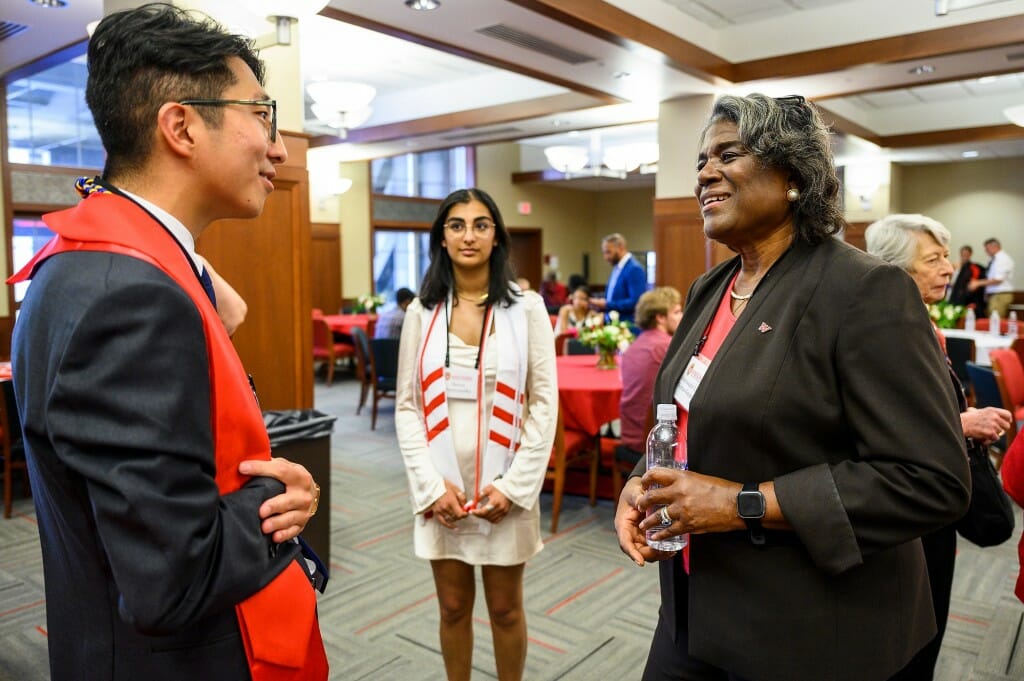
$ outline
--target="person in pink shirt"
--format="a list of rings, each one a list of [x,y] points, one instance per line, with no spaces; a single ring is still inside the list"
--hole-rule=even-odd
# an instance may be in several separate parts
[[[636,308],[636,322],[642,331],[622,356],[620,364],[622,374],[623,388],[620,406],[622,448],[616,452],[616,458],[624,461],[627,457],[634,465],[643,454],[648,430],[648,415],[652,413],[652,403],[655,378],[667,351],[672,336],[682,316],[681,293],[673,287],[659,287],[641,295]]]

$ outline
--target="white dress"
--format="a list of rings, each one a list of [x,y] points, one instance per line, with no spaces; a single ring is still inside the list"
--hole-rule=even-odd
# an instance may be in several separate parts
[[[512,501],[510,512],[496,525],[472,516],[458,521],[456,530],[449,530],[434,518],[426,519],[423,514],[444,492],[444,482],[431,461],[426,445],[416,368],[420,349],[420,317],[430,311],[424,311],[417,298],[409,307],[401,341],[396,419],[399,442],[407,465],[414,512],[414,547],[417,556],[428,560],[455,559],[474,565],[514,565],[523,563],[542,549],[538,498],[547,466],[556,423],[558,402],[553,342],[550,321],[540,295],[528,291],[519,302],[525,305],[528,328],[527,399],[520,447],[507,474],[494,484]],[[456,456],[465,485],[467,498],[472,500],[475,475],[476,402],[449,398],[448,414]],[[494,389],[498,355],[497,348],[502,339],[501,327],[496,323],[494,331],[497,342],[485,344],[485,356],[481,359],[485,381],[485,401],[482,418],[489,418]],[[473,368],[479,348],[466,344],[454,334],[449,334],[450,364]],[[487,423],[480,428],[482,439],[487,437]],[[492,481],[481,480],[481,490]]]

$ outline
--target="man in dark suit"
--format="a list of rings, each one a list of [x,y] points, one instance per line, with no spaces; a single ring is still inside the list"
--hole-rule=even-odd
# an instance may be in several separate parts
[[[635,308],[639,297],[648,289],[646,270],[632,256],[627,247],[626,239],[620,234],[614,233],[602,239],[602,253],[604,258],[613,268],[605,290],[605,298],[591,298],[591,303],[595,308],[608,312],[614,311],[618,313],[620,320],[633,321]]]
[[[14,280],[32,279],[13,337],[13,368],[43,553],[51,675],[52,679],[322,681],[328,676],[310,570],[295,539],[316,509],[319,490],[305,467],[272,458],[258,403],[217,313],[207,271],[193,250],[196,237],[215,219],[256,217],[272,189],[275,169],[288,155],[276,128],[275,104],[262,88],[263,66],[248,40],[169,5],[150,5],[106,16],[89,42],[87,100],[108,155],[102,178],[78,181],[85,200],[74,208],[43,217],[57,235]]]

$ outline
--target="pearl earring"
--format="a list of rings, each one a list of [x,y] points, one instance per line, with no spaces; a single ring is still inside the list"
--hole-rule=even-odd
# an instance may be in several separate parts
[[[794,188],[790,188],[786,193],[786,197],[789,202],[793,202],[797,201],[800,197],[800,193],[798,189]]]

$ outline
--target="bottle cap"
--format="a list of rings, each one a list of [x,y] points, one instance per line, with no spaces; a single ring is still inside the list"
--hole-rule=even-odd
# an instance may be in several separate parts
[[[658,421],[666,420],[675,421],[677,420],[677,410],[675,404],[658,404],[656,410],[656,416]]]

